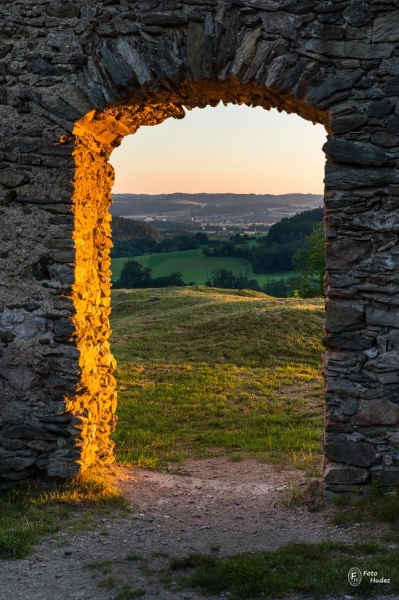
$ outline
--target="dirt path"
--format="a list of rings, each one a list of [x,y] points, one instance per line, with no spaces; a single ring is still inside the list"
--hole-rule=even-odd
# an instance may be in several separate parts
[[[122,490],[133,506],[132,514],[124,518],[101,519],[97,528],[92,531],[73,536],[64,532],[55,539],[40,543],[33,554],[24,560],[0,561],[0,600],[22,598],[28,600],[112,600],[118,597],[126,584],[132,590],[145,590],[144,599],[196,600],[204,597],[196,591],[174,591],[172,586],[168,589],[161,583],[159,570],[167,568],[170,557],[180,557],[194,552],[205,553],[218,551],[221,556],[243,551],[271,550],[290,542],[318,542],[326,539],[350,542],[361,538],[365,532],[359,526],[343,529],[329,525],[329,511],[309,512],[304,506],[284,507],[282,499],[289,497],[289,486],[301,484],[302,473],[295,471],[279,472],[269,465],[249,459],[238,462],[220,458],[187,462],[179,473],[160,473],[136,469],[118,469],[119,481]],[[340,600],[351,596],[340,595]],[[292,594],[292,600],[300,597]]]

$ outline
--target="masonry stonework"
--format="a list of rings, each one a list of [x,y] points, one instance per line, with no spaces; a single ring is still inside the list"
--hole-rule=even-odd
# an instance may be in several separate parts
[[[399,485],[399,1],[224,0],[60,1],[2,0],[0,47],[0,280],[0,485],[42,475],[70,478],[94,462],[106,463],[114,459],[109,434],[114,429],[116,403],[114,363],[109,346],[110,279],[109,268],[111,187],[114,173],[107,159],[123,137],[143,125],[155,125],[167,118],[184,118],[184,109],[230,102],[283,110],[324,125],[326,130],[325,221],[327,265],[324,374],[326,383],[325,488],[332,495],[378,480],[387,485]]]

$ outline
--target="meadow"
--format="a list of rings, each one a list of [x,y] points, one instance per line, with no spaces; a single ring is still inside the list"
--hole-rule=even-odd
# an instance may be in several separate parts
[[[323,300],[275,299],[259,292],[225,290],[196,287],[113,291],[112,301],[112,349],[118,361],[119,422],[114,436],[117,462],[173,471],[183,459],[224,455],[237,462],[247,455],[274,464],[277,468],[296,467],[306,470],[308,477],[320,476],[324,407],[321,371]],[[391,592],[398,592],[399,565],[396,548],[399,538],[398,495],[374,487],[368,496],[340,497],[334,517],[335,525],[347,527],[354,523],[381,523],[384,528],[380,545],[374,542],[354,543],[289,544],[274,551],[218,556],[216,549],[209,554],[170,558],[169,570],[159,574],[166,586],[172,580],[178,589],[198,587],[203,592],[229,596],[233,599],[262,598],[266,592],[273,597],[284,597],[294,591],[325,597],[329,594],[349,592],[346,574],[353,564],[366,569],[369,565],[392,578]],[[40,537],[65,529],[71,534],[83,532],[98,525],[99,518],[122,515],[129,509],[109,476],[101,470],[86,472],[70,483],[41,487],[27,486],[0,493],[0,558],[24,557]],[[360,592],[372,596],[374,587],[362,582]],[[116,584],[112,576],[97,585]],[[134,597],[122,591],[117,598]]]
[[[297,467],[304,470],[309,478],[321,475],[324,402],[321,372],[323,300],[276,299],[257,292],[192,287],[117,291],[113,293],[112,344],[118,363],[117,377],[119,388],[118,428],[114,435],[118,462],[174,471],[179,462],[189,458],[223,456],[237,462],[247,455],[272,464],[277,468]],[[348,544],[327,541],[317,544],[290,544],[276,550],[221,556],[216,552],[170,559],[169,574],[163,577],[180,588],[198,588],[206,594],[227,595],[235,600],[270,597],[285,597],[294,591],[320,598],[354,591],[347,582],[347,572],[354,564],[363,571],[372,563],[377,571],[391,578],[390,592],[398,592],[399,574],[397,544],[399,537],[398,494],[391,494],[383,489],[373,488],[368,496],[340,497],[333,520],[338,527],[349,527],[355,522],[382,524],[381,543],[367,541]],[[361,595],[374,596],[374,587],[364,580],[359,588]],[[305,502],[300,490],[298,496],[293,495],[290,502]],[[310,501],[309,507],[319,507]]]
[[[200,249],[175,252],[151,254],[134,257],[130,260],[136,260],[144,267],[150,267],[152,270],[152,277],[158,277],[168,275],[173,272],[178,271],[182,272],[183,280],[188,283],[193,282],[198,285],[204,285],[206,281],[210,278],[213,270],[219,268],[223,268],[232,271],[235,276],[246,273],[250,278],[256,279],[261,287],[267,283],[285,278],[292,277],[297,275],[296,271],[266,274],[254,274],[250,262],[239,258],[223,257],[205,257]],[[130,258],[115,258],[111,264],[112,278],[115,282],[119,277],[124,264]]]
[[[323,423],[323,387],[321,377],[321,347],[323,304],[320,300],[275,299],[260,293],[193,287],[117,291],[113,293],[112,345],[118,364],[117,378],[119,386],[119,420],[115,438],[118,461],[154,468],[160,468],[189,457],[228,455],[238,461],[243,454],[251,454],[263,460],[280,464],[296,464],[314,470],[320,464]]]
[[[249,455],[283,467],[290,465],[306,468],[310,475],[319,475],[324,406],[321,373],[321,345],[323,305],[321,300],[275,299],[258,292],[224,290],[196,287],[113,291],[112,301],[112,349],[118,361],[117,377],[119,398],[117,430],[114,434],[117,462],[153,468],[171,467],[184,459],[224,455],[235,461]],[[125,511],[126,503],[109,477],[102,470],[90,469],[67,484],[16,487],[0,493],[0,558],[25,556],[39,537],[67,527],[71,531],[89,529],[100,515]]]

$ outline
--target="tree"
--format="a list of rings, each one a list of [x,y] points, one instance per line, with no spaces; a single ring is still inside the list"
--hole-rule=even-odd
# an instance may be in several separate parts
[[[210,284],[211,287],[215,287],[227,289],[235,289],[235,283],[236,279],[233,272],[223,268],[217,268],[217,269],[212,270],[211,276],[212,274],[211,280],[206,282],[206,286]]]
[[[174,272],[168,275],[155,278],[151,277],[152,268],[144,268],[138,261],[130,260],[124,264],[119,280],[114,285],[115,288],[141,288],[177,286],[183,286],[187,285],[183,280],[181,272]]]
[[[181,271],[176,271],[178,272],[173,272],[169,275],[163,276],[158,277],[151,280],[151,287],[159,287],[180,286],[184,286],[188,285],[184,282]]]
[[[236,277],[233,272],[222,268],[212,270],[212,278],[204,283],[209,287],[216,287],[224,289],[249,289],[257,291],[260,291],[260,287],[256,279],[249,279],[248,275],[241,273]]]
[[[151,277],[151,268],[144,268],[138,261],[130,260],[125,262],[119,278],[116,287],[121,288],[141,288],[150,287]]]
[[[249,289],[257,291],[260,291],[261,289],[256,279],[249,279],[248,275],[245,273],[240,273],[239,275],[235,277],[234,288],[241,290],[245,289]]]
[[[194,236],[197,240],[201,246],[206,244],[209,242],[209,238],[208,235],[204,232],[196,232]]]
[[[316,297],[324,296],[325,253],[325,240],[323,224],[318,224],[314,226],[312,233],[305,239],[306,248],[296,252],[293,258],[293,263],[296,269],[300,274],[298,282],[298,288],[299,296],[303,298]]]
[[[287,298],[292,297],[293,293],[293,282],[297,280],[292,277],[288,278],[284,278],[268,282],[263,286],[262,291],[268,295],[275,297],[282,298]]]

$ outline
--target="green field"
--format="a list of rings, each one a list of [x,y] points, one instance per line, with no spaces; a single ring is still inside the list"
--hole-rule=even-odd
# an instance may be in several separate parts
[[[210,278],[213,270],[219,268],[223,268],[233,272],[235,276],[245,272],[251,278],[256,279],[261,287],[268,282],[297,275],[296,271],[267,274],[254,274],[250,262],[239,258],[209,257],[203,256],[201,249],[176,252],[152,254],[135,257],[129,260],[135,260],[143,266],[152,268],[152,277],[158,277],[168,275],[173,272],[180,271],[183,276],[183,280],[187,283],[194,282],[198,285],[204,285],[206,281]],[[115,282],[119,277],[124,264],[129,258],[118,258],[112,260],[111,266],[112,274],[112,278]]]
[[[161,288],[113,292],[111,323],[113,331],[112,348],[118,363],[117,379],[119,386],[118,427],[114,435],[118,460],[155,468],[190,457],[226,455],[240,457],[241,453],[257,455],[260,459],[284,464],[292,463],[313,468],[320,463],[324,408],[321,370],[323,302],[319,300],[274,299],[261,293],[203,288]]]
[[[116,458],[120,462],[173,471],[172,461],[211,456],[226,456],[235,462],[249,456],[283,467],[294,466],[306,469],[309,485],[320,475],[325,404],[321,374],[323,300],[276,299],[258,292],[211,289],[205,287],[113,291],[112,298],[112,349],[118,361],[118,425],[113,437],[116,443]],[[355,565],[362,571],[372,568],[393,581],[384,591],[398,594],[399,568],[398,552],[399,530],[398,495],[374,485],[368,494],[343,494],[337,503],[334,524],[347,527],[360,522],[365,533],[370,523],[381,524],[371,530],[372,540],[378,532],[379,544],[356,535],[349,544],[326,541],[320,544],[290,544],[274,551],[218,556],[219,545],[211,546],[208,555],[171,556],[169,570],[150,567],[143,563],[143,576],[157,577],[171,589],[189,588],[188,598],[195,587],[205,593],[238,600],[272,597],[291,597],[292,592],[317,598],[354,596],[347,580],[348,570]],[[0,559],[24,557],[39,538],[59,530],[68,531],[54,540],[57,545],[96,526],[101,535],[109,535],[109,525],[103,532],[101,523],[130,509],[102,465],[94,471],[89,470],[65,484],[26,485],[0,491]],[[307,506],[311,511],[320,508],[316,487],[305,488],[288,487],[287,527],[293,527]],[[125,558],[86,564],[86,568],[106,568],[111,575],[96,584],[120,589],[118,565],[125,560],[142,560],[141,555],[131,554]],[[374,597],[376,588],[364,579],[358,589],[362,597]],[[116,598],[131,598],[145,595],[145,590],[123,589]],[[298,513],[291,510],[296,501],[301,505]]]

